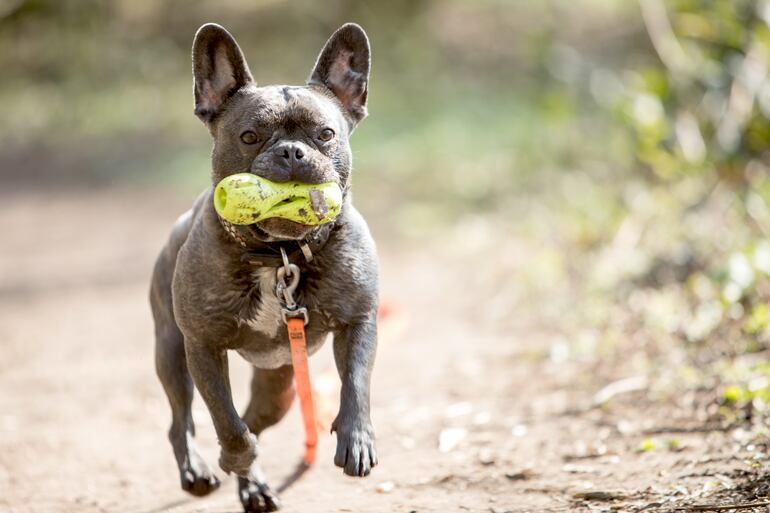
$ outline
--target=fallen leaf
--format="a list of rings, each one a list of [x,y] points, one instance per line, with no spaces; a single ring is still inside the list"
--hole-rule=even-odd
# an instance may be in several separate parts
[[[618,395],[644,390],[648,387],[648,382],[646,376],[634,376],[615,381],[605,386],[594,395],[593,402],[596,405],[601,405]]]
[[[570,464],[566,464],[562,467],[562,471],[570,473],[593,473],[597,471],[592,467],[582,465]]]
[[[578,492],[573,495],[573,497],[578,499],[600,501],[605,501],[622,500],[626,498],[626,495],[620,492],[616,492],[600,491],[597,490],[595,491]]]
[[[535,473],[530,469],[524,469],[517,472],[506,472],[505,477],[510,480],[526,480],[534,477]]]

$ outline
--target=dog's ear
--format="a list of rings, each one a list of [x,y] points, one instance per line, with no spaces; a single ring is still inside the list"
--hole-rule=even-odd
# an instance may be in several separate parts
[[[362,120],[368,114],[366,108],[370,67],[370,50],[369,41],[365,32],[358,24],[348,23],[338,29],[329,39],[320,53],[313,70],[308,81],[308,85],[321,85],[327,87],[339,100],[354,124]]]
[[[202,26],[195,35],[192,51],[195,107],[195,113],[203,122],[208,124],[220,111],[226,100],[242,87],[253,83],[253,78],[240,48],[232,35],[219,25],[211,23]]]

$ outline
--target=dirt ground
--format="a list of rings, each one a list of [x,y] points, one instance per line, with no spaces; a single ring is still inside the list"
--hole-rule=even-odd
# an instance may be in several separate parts
[[[373,415],[381,464],[364,480],[349,478],[333,465],[334,436],[323,435],[317,465],[295,482],[290,481],[304,447],[297,408],[262,438],[260,459],[287,512],[425,512],[668,511],[684,503],[713,502],[713,490],[744,490],[746,500],[762,494],[766,464],[756,447],[743,443],[741,430],[713,427],[687,410],[655,402],[646,391],[645,376],[628,375],[624,363],[608,362],[609,368],[532,355],[553,352],[552,335],[535,322],[543,303],[520,300],[504,306],[505,323],[489,322],[493,296],[505,293],[480,283],[477,276],[495,262],[448,250],[441,240],[406,245],[393,243],[387,234],[380,238],[382,297],[392,312],[383,322],[383,336],[373,379]],[[218,474],[224,481],[219,491],[201,500],[180,490],[176,468],[166,434],[171,414],[154,372],[152,322],[146,297],[151,264],[175,217],[186,208],[191,198],[162,201],[162,196],[118,189],[37,194],[24,192],[3,195],[0,210],[0,511],[12,513],[81,512],[239,512],[235,479]],[[197,397],[194,410],[202,453],[215,465],[218,453],[211,420]],[[236,403],[245,406],[248,368],[233,354],[231,361]],[[327,347],[312,361],[316,375],[327,376],[334,365]],[[527,240],[514,242],[506,253],[489,257],[514,259],[527,251]],[[612,408],[601,407],[602,393],[617,396]],[[374,220],[375,234],[386,232],[386,220]],[[652,449],[651,438],[668,447]]]

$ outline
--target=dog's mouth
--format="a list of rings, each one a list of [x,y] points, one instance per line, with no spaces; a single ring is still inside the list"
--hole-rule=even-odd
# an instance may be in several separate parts
[[[318,226],[307,225],[280,218],[269,218],[262,221],[252,224],[247,227],[258,238],[265,241],[280,240],[297,240],[302,239],[312,232]]]
[[[260,233],[272,238],[287,239],[300,239],[304,237],[313,230],[317,226],[304,224],[294,221],[277,217],[270,217],[252,225],[255,233],[260,234]],[[268,209],[266,213],[271,214],[283,211],[287,209],[296,209],[303,216],[307,215],[303,208],[307,203],[307,199],[301,196],[291,196],[277,203]]]

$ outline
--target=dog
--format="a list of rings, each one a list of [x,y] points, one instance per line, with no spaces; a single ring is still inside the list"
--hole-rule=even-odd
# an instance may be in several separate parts
[[[196,449],[191,405],[195,386],[211,414],[220,447],[219,465],[224,472],[237,474],[240,499],[246,512],[278,510],[279,502],[256,461],[259,434],[285,416],[295,396],[290,348],[282,311],[282,300],[276,292],[277,269],[282,266],[281,250],[301,272],[295,298],[310,314],[306,328],[308,354],[315,353],[332,333],[334,358],[341,380],[340,407],[331,429],[338,437],[334,463],[351,476],[366,476],[377,463],[375,436],[370,417],[370,380],[377,344],[378,266],[374,241],[363,218],[352,205],[350,190],[352,158],[348,136],[366,116],[371,59],[368,37],[361,27],[349,22],[334,32],[321,51],[305,86],[257,86],[241,50],[232,35],[218,24],[205,24],[196,33],[192,50],[195,112],[213,136],[212,186],[200,195],[191,209],[177,220],[155,264],[150,293],[156,340],[156,371],[171,406],[172,420],[168,435],[177,462],[182,488],[195,496],[205,496],[219,487],[220,481]],[[296,181],[311,184],[336,182],[344,193],[341,211],[333,222],[309,227],[286,219],[270,218],[251,225],[232,225],[219,217],[213,205],[213,186],[228,175],[246,172],[277,182]],[[228,352],[235,351],[253,366],[250,401],[242,416],[234,407],[228,376]]]

